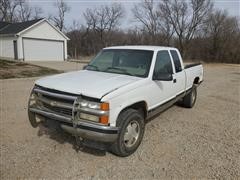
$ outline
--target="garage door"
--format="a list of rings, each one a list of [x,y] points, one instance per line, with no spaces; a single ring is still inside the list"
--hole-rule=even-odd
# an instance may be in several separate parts
[[[23,39],[23,45],[24,57],[25,61],[63,61],[64,59],[64,51],[63,42],[59,41],[44,40],[30,39]]]

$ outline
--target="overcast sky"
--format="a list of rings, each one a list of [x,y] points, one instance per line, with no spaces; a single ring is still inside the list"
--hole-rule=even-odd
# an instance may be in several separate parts
[[[125,16],[125,17],[122,21],[123,26],[121,27],[125,27],[129,28],[133,26],[134,26],[133,19],[131,12],[131,8],[132,9],[134,4],[137,3],[141,2],[141,0],[110,0],[112,1],[106,0],[66,0],[71,9],[69,13],[66,16],[66,26],[68,27],[72,24],[73,20],[74,20],[78,21],[81,25],[85,23],[83,15],[83,12],[88,8],[94,8],[102,5],[114,3],[112,2],[120,2],[124,7],[126,11]],[[230,14],[228,15],[237,16],[240,18],[240,0],[213,0],[214,4],[214,7],[217,9],[225,10]],[[38,6],[42,8],[44,12],[44,16],[48,17],[48,14],[52,14],[56,13],[56,9],[53,5],[55,1],[56,0],[29,0],[31,6]]]

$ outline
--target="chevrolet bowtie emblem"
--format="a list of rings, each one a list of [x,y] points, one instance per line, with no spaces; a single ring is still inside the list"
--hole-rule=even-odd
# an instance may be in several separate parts
[[[51,102],[50,103],[51,106],[56,106],[57,104],[57,102],[55,101],[53,101]]]

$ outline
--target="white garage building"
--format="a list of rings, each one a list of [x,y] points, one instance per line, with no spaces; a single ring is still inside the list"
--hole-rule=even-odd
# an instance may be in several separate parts
[[[0,57],[19,60],[28,61],[63,61],[67,59],[67,40],[70,39],[45,19],[39,19],[37,20],[28,21],[20,23],[14,23],[0,22]]]

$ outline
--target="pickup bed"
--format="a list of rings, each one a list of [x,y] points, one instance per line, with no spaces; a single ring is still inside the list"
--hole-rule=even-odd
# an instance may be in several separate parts
[[[74,72],[65,73],[43,78],[36,81],[29,99],[28,113],[31,125],[36,128],[40,123],[52,129],[52,127],[63,130],[75,136],[77,141],[89,146],[99,148],[107,148],[115,154],[119,156],[127,156],[133,153],[137,149],[141,142],[144,134],[145,124],[147,119],[156,115],[177,102],[188,108],[192,108],[196,102],[198,85],[203,81],[203,68],[201,64],[188,65],[184,67],[180,53],[176,48],[155,46],[116,46],[112,47],[104,48],[83,70]]]

